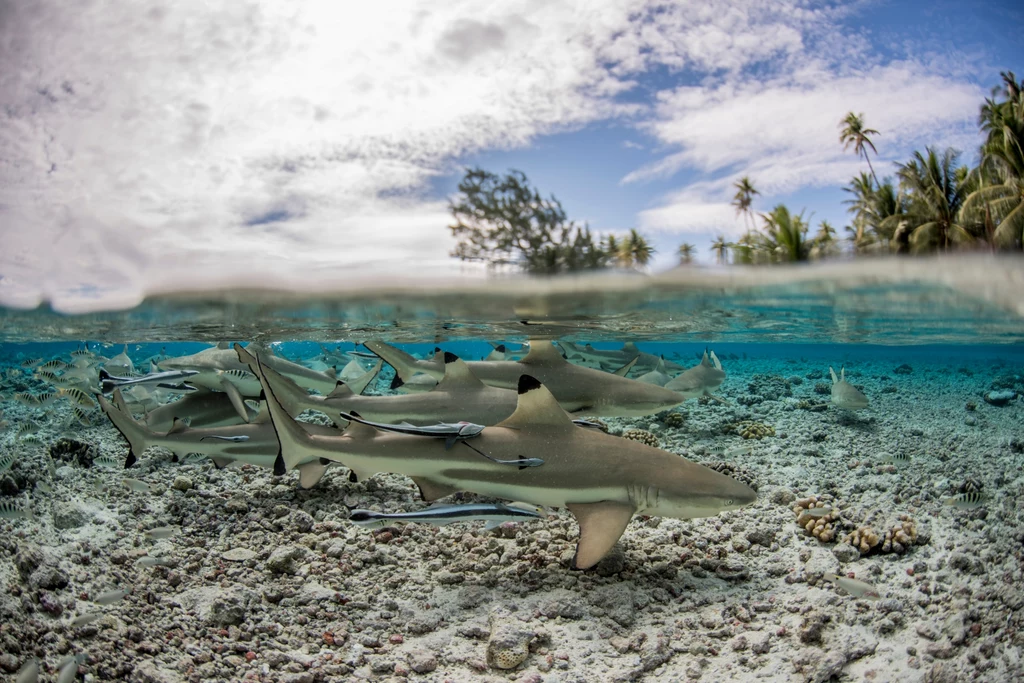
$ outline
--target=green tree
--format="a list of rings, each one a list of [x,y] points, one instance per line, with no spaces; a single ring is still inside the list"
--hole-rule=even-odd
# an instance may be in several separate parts
[[[736,209],[738,215],[742,214],[749,222],[748,230],[752,230],[756,229],[752,207],[753,197],[761,193],[753,186],[752,182],[748,176],[744,176],[733,184],[736,192],[731,203]]]
[[[627,268],[643,268],[647,266],[656,251],[648,242],[646,238],[635,229],[631,229],[627,236],[619,244],[618,255],[620,265]]]
[[[761,245],[769,260],[777,262],[792,262],[807,261],[810,251],[806,238],[806,234],[809,226],[803,216],[803,212],[797,215],[793,216],[785,205],[779,204],[770,212],[762,215],[765,225],[762,234]]]
[[[901,187],[909,201],[906,214],[888,217],[883,223],[885,230],[891,229],[898,251],[924,252],[937,249],[948,250],[953,245],[973,242],[975,237],[961,221],[960,210],[969,189],[967,181],[968,169],[959,165],[959,153],[950,148],[939,154],[934,148],[927,148],[925,154],[916,151],[910,161],[900,165],[897,173]]]
[[[813,258],[824,258],[835,255],[839,252],[836,237],[836,229],[826,220],[822,220],[819,224],[819,228],[811,242],[810,255]]]
[[[841,128],[840,135],[840,140],[846,151],[852,145],[856,154],[864,157],[868,164],[871,175],[876,185],[878,181],[866,149],[870,148],[877,156],[877,151],[869,136],[874,135],[880,135],[879,131],[864,127],[863,114],[858,115],[851,112],[838,124]]]
[[[506,264],[518,265],[529,273],[544,274],[600,268],[607,266],[609,256],[594,239],[589,229],[568,220],[562,205],[555,197],[543,198],[522,172],[512,170],[503,177],[478,168],[468,169],[458,188],[459,195],[448,204],[455,223],[449,226],[453,236],[460,241],[451,255],[465,261],[482,261],[493,267]]]
[[[731,246],[725,239],[723,235],[719,234],[715,239],[710,248],[716,259],[717,264],[722,265],[728,262],[728,252]]]
[[[1003,72],[1003,101],[997,101],[998,91],[982,105],[979,121],[982,131],[986,137],[981,149],[981,164],[972,173],[973,190],[965,199],[962,209],[964,221],[982,225],[986,235],[996,247],[1018,249],[1024,245],[1024,88],[1017,80],[1013,72]]]
[[[689,243],[684,243],[678,246],[676,253],[678,258],[679,265],[687,265],[692,264],[696,251],[696,246]]]
[[[906,202],[888,177],[876,187],[867,173],[859,173],[843,190],[852,196],[843,202],[848,206],[848,212],[854,215],[851,240],[856,251],[863,251],[881,243],[887,249],[898,224],[898,219],[887,221],[891,216],[899,216],[905,213]]]

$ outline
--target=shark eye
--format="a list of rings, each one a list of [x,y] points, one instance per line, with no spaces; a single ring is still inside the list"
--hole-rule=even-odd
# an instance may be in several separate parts
[[[726,503],[726,504],[731,506],[732,505],[734,504],[734,499],[728,499]]]

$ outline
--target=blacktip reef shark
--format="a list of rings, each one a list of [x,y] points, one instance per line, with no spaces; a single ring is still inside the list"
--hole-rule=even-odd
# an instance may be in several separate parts
[[[695,398],[706,395],[720,402],[725,403],[723,399],[714,396],[711,392],[719,387],[726,377],[720,361],[713,351],[709,352],[705,350],[700,364],[683,372],[683,373],[666,384],[664,388],[682,394],[686,399]]]
[[[246,406],[248,420],[242,421],[234,404],[228,395],[201,387],[176,401],[163,405],[147,412],[142,420],[146,427],[157,432],[170,430],[176,418],[188,423],[192,428],[229,426],[252,421],[257,417],[258,412]]]
[[[629,417],[653,414],[678,405],[685,399],[672,391],[612,374],[572,364],[563,358],[556,346],[545,340],[534,340],[527,355],[520,361],[473,361],[465,363],[475,376],[486,385],[507,389],[515,389],[522,375],[534,376],[548,387],[561,406],[570,414],[600,417]],[[364,344],[394,367],[397,373],[404,378],[420,371],[440,380],[444,374],[444,365],[435,361],[418,360],[401,350],[379,341],[371,341]],[[628,363],[619,370],[624,374],[633,366]]]
[[[831,396],[831,401],[838,407],[850,410],[859,410],[867,407],[869,402],[868,398],[860,391],[845,380],[845,367],[841,367],[841,372],[838,378],[831,365],[829,369],[832,381]]]
[[[203,428],[190,428],[181,420],[175,419],[170,429],[163,433],[159,433],[136,421],[127,410],[119,389],[113,392],[113,404],[101,395],[96,396],[101,408],[115,427],[129,443],[129,452],[123,465],[126,469],[134,465],[145,450],[152,446],[159,446],[171,450],[177,461],[192,453],[204,454],[219,468],[236,464],[248,464],[267,469],[273,469],[280,450],[276,432],[266,412],[251,423],[223,427]],[[312,458],[297,464],[300,475],[300,486],[308,489],[320,480],[328,464]],[[301,428],[318,435],[339,434],[335,428],[301,422]]]
[[[383,471],[412,477],[424,499],[431,502],[461,490],[536,505],[568,508],[579,524],[580,535],[572,566],[581,569],[592,567],[614,546],[635,513],[685,519],[710,516],[753,503],[757,494],[743,483],[663,450],[575,425],[552,395],[537,379],[523,374],[517,384],[518,398],[515,413],[495,427],[487,427],[472,441],[474,450],[465,442],[449,450],[441,440],[380,431],[353,421],[342,434],[333,437],[310,434],[283,407],[264,379],[265,399],[281,445],[278,471],[286,470],[308,460],[321,458],[341,462],[361,481]],[[474,448],[498,460],[513,460],[524,453],[544,457],[544,467],[517,470],[480,457]]]
[[[641,351],[634,342],[626,342],[621,349],[610,350],[596,349],[589,343],[581,346],[569,341],[557,341],[556,343],[568,361],[608,370],[612,368],[619,367],[633,359],[637,361],[636,368],[645,372],[656,368],[660,363],[664,363],[669,371],[683,371],[683,367],[653,354]]]
[[[308,409],[321,412],[334,419],[341,413],[356,413],[364,419],[384,423],[408,422],[417,425],[466,422],[488,425],[496,424],[510,416],[516,408],[517,396],[514,391],[487,386],[474,376],[466,363],[453,354],[444,352],[445,370],[442,380],[430,391],[414,394],[391,396],[363,396],[343,383],[327,397],[313,396],[271,368],[263,367],[262,372],[283,406],[293,417]],[[236,344],[235,349],[240,360],[246,362],[255,373],[259,371],[255,358],[247,349]]]

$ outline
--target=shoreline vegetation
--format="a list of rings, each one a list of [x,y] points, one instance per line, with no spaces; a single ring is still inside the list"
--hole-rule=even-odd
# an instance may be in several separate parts
[[[1012,71],[1001,72],[1003,81],[981,105],[978,125],[984,137],[976,166],[964,165],[960,150],[931,147],[913,153],[908,161],[896,165],[894,176],[878,177],[870,156],[879,156],[873,139],[884,134],[867,126],[863,115],[851,111],[839,124],[839,143],[866,161],[868,170],[855,176],[844,188],[850,221],[844,228],[845,238],[826,219],[819,222],[813,235],[805,209],[797,213],[782,203],[765,212],[754,211],[755,198],[760,195],[752,178],[745,176],[736,181],[732,204],[746,225],[746,233],[734,242],[719,234],[709,247],[716,263],[753,265],[821,260],[845,255],[916,254],[958,251],[1021,251],[1024,240],[1024,87]],[[484,262],[491,269],[517,268],[538,275],[617,268],[643,270],[656,252],[647,238],[634,228],[623,235],[595,236],[587,225],[571,221],[555,196],[543,197],[522,172],[513,170],[501,176],[479,168],[468,169],[448,207],[454,222],[448,228],[459,243],[451,255],[462,260]],[[698,249],[685,242],[675,250],[680,265],[692,264]]]

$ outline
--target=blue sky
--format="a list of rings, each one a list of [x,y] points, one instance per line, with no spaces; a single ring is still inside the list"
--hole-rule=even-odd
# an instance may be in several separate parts
[[[660,252],[655,268],[671,267],[677,244],[691,241],[705,263],[712,234],[739,235],[744,228],[729,203],[735,179],[748,174],[762,193],[755,207],[767,211],[778,201],[843,226],[842,185],[864,166],[839,146],[837,123],[850,109],[864,114],[868,126],[878,129],[879,172],[926,145],[955,146],[974,157],[977,109],[1004,68],[1024,74],[1021,41],[1024,14],[1011,3],[897,2],[854,0],[621,0],[483,1],[397,0],[390,3],[182,1],[97,0],[85,6],[44,0],[9,5],[0,26],[0,112],[0,304],[30,306],[47,299],[69,309],[76,297],[124,303],[187,284],[193,288],[275,284],[304,290],[364,278],[477,277],[481,271],[452,260],[446,201],[466,166],[523,170],[540,190],[557,195],[571,216],[604,233],[636,228],[653,237]]]

